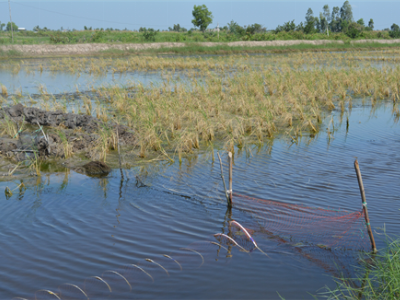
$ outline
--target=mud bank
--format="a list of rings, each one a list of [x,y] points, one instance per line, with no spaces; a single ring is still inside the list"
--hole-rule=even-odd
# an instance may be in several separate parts
[[[69,113],[64,113],[60,111],[46,111],[32,107],[26,107],[20,104],[10,107],[4,107],[0,109],[0,125],[2,129],[2,136],[0,136],[0,156],[1,154],[0,169],[4,170],[0,172],[0,176],[8,176],[14,165],[19,165],[26,161],[28,165],[33,164],[38,160],[42,160],[73,157],[77,155],[82,155],[93,160],[98,160],[102,152],[112,149],[116,149],[118,139],[120,146],[135,146],[136,140],[134,133],[125,126],[112,123],[105,123],[94,117],[87,115],[81,115]],[[8,173],[3,172],[8,169]]]
[[[128,44],[82,44],[60,45],[14,45],[0,46],[0,50],[7,51],[14,50],[26,55],[36,56],[57,55],[73,55],[92,54],[113,49],[127,51],[140,51],[149,49],[172,48],[183,47],[191,45],[191,44],[177,42],[165,42],[161,43],[156,43],[136,44],[132,43]],[[217,46],[240,47],[275,47],[299,45],[301,44],[318,46],[322,45],[337,44],[344,44],[342,40],[337,41],[329,40],[276,40],[274,41],[241,41],[225,43],[206,42],[196,43],[197,46],[210,47]],[[361,40],[351,41],[352,44],[379,43],[377,44],[396,44],[400,43],[400,39],[387,40],[372,39],[368,40]]]

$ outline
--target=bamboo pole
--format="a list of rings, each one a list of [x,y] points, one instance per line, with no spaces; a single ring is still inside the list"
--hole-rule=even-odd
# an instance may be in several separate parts
[[[364,187],[362,179],[361,172],[359,166],[357,158],[354,163],[354,165],[356,172],[360,191],[362,200],[362,204],[366,222],[367,228],[371,243],[373,253],[377,252],[376,244],[373,235],[370,223],[370,221],[368,213],[367,204],[366,200]]]
[[[9,5],[9,11],[10,19],[11,29],[12,41],[12,45],[14,41],[13,36],[13,26],[11,14],[11,9],[10,0],[8,1]]]
[[[229,206],[229,197],[228,192],[227,190],[225,181],[223,173],[223,169],[221,157],[220,156],[218,151],[217,154],[219,159],[221,171],[221,177],[223,182],[224,188],[224,192],[227,200],[228,208]]]
[[[233,168],[232,157],[232,153],[230,152],[228,153],[229,171],[229,199],[228,206],[231,207],[232,207],[232,178]]]
[[[121,176],[121,181],[125,180],[124,179],[124,176],[122,168],[121,156],[120,151],[119,135],[119,131],[117,126],[116,130],[117,132],[117,145],[118,157],[120,170]]]

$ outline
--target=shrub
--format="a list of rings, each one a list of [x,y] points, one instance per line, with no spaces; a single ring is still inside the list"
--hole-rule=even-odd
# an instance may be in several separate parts
[[[71,43],[73,38],[71,33],[68,33],[56,32],[54,33],[49,35],[50,41],[51,43],[58,44],[67,44]]]
[[[145,30],[143,31],[142,29],[144,39],[147,41],[155,41],[155,36],[156,36],[158,32],[151,28]]]
[[[354,23],[354,22],[348,26],[346,34],[347,36],[354,39],[354,38],[358,38],[363,30],[364,27],[358,23]]]
[[[392,38],[400,38],[400,28],[397,24],[393,24],[391,27],[390,31],[389,32],[389,36]]]
[[[92,36],[91,39],[94,42],[98,42],[103,38],[105,34],[104,31],[95,31]]]

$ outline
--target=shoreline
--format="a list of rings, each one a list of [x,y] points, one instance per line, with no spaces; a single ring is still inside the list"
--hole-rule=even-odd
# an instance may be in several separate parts
[[[280,50],[279,52],[298,50],[297,51],[317,50],[320,51],[336,49],[335,50],[354,48],[370,48],[396,47],[400,45],[400,39],[381,40],[377,39],[371,40],[356,40],[348,42],[340,40],[336,41],[328,40],[285,40],[263,41],[240,41],[224,43],[208,42],[194,43],[172,42],[152,43],[136,44],[132,43],[124,44],[105,44],[99,43],[56,45],[45,44],[41,45],[12,45],[0,46],[0,52],[7,57],[16,57],[20,56],[25,57],[37,57],[74,55],[113,54],[167,53],[175,52],[192,53],[203,53],[250,52],[272,52]]]

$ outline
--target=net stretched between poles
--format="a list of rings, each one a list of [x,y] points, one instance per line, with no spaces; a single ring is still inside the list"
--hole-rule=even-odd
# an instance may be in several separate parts
[[[363,210],[352,212],[345,210],[326,209],[309,207],[301,205],[281,203],[277,201],[260,199],[237,194],[234,194],[234,207],[249,213],[254,217],[254,221],[251,227],[256,233],[263,234],[274,239],[279,243],[288,244],[295,247],[316,247],[328,250],[343,250],[368,251],[371,249],[365,224],[364,214]]]

